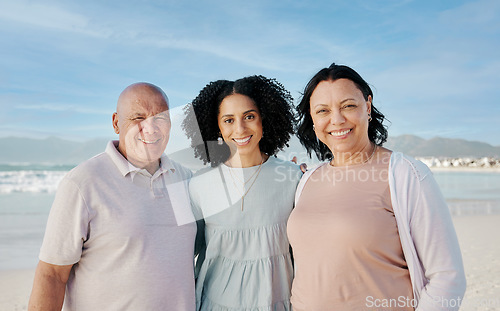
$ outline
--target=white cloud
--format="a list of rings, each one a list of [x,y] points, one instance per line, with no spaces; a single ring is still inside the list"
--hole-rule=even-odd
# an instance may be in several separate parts
[[[5,2],[0,13],[0,19],[12,22],[25,24],[34,27],[40,27],[55,30],[79,33],[95,37],[108,37],[110,33],[102,30],[92,29],[90,26],[89,20],[86,16],[72,12],[61,7],[47,4],[42,4],[35,2],[29,2],[20,0]]]
[[[450,113],[459,121],[475,119],[480,124],[490,122],[492,116],[485,115],[485,122],[480,119],[485,112],[499,111],[492,103],[499,97],[500,69],[498,34],[500,27],[500,2],[493,0],[468,1],[460,3],[425,4],[414,1],[383,0],[375,5],[364,2],[320,1],[296,3],[290,0],[273,2],[259,0],[245,3],[214,1],[187,2],[173,1],[125,1],[119,5],[115,2],[87,1],[68,2],[59,0],[36,1],[20,0],[15,1],[1,0],[0,18],[2,51],[0,80],[3,86],[0,105],[6,112],[2,119],[8,121],[24,116],[35,117],[39,112],[47,117],[64,114],[72,118],[70,122],[76,126],[79,112],[90,119],[111,115],[118,94],[126,84],[141,80],[164,86],[173,106],[189,102],[209,80],[222,78],[235,79],[247,74],[260,74],[278,78],[296,97],[312,74],[333,61],[349,65],[359,71],[376,89],[375,100],[393,116],[394,128],[401,125],[401,131],[446,128]],[[408,115],[415,116],[432,106],[432,113],[421,121],[415,117],[415,126],[406,128]],[[476,110],[456,115],[472,106],[470,98],[485,105],[483,112]],[[426,106],[415,108],[407,103],[420,102]],[[91,125],[99,121],[87,120]],[[442,7],[452,8],[439,12]]]

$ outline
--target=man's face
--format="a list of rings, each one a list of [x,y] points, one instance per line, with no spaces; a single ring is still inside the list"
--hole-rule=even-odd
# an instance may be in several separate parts
[[[118,111],[113,116],[113,125],[116,131],[119,135],[119,144],[118,149],[126,159],[136,167],[145,168],[152,173],[158,168],[158,161],[165,149],[168,143],[171,126],[167,100],[162,93],[151,87],[142,85],[138,85],[123,93],[119,100]]]

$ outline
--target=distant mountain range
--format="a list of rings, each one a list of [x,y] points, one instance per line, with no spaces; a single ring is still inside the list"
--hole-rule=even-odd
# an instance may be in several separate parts
[[[103,138],[90,140],[85,142],[70,141],[54,137],[43,139],[37,139],[13,137],[0,138],[0,163],[44,163],[67,164],[77,164],[95,155],[104,151],[108,140]],[[427,140],[413,135],[392,136],[384,146],[392,150],[400,151],[412,156],[457,157],[500,157],[500,146],[494,146],[482,142],[443,138],[438,137]],[[192,152],[188,147],[169,154],[170,157],[190,167],[199,167],[203,164],[192,156]],[[284,151],[285,157],[289,155],[305,155],[304,150],[295,137],[290,142],[290,147]]]
[[[14,137],[5,137],[0,139],[0,163],[47,163],[70,164],[77,164],[95,155],[104,151],[107,143],[107,139],[97,139],[81,142],[66,140],[55,137],[51,137],[44,139],[38,139]]]
[[[493,146],[483,142],[473,141],[469,141],[461,139],[453,139],[437,137],[428,140],[412,135],[403,135],[399,136],[390,137],[384,146],[392,150],[396,150],[412,156],[425,157],[431,156],[438,157],[500,157],[500,146]]]

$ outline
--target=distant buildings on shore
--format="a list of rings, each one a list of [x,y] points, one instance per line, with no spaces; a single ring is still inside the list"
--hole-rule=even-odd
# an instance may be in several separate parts
[[[500,159],[496,158],[486,157],[479,158],[469,157],[415,157],[424,163],[431,168],[482,168],[500,168]]]

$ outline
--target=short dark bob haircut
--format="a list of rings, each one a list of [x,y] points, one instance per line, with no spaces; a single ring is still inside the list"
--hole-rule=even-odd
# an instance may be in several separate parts
[[[201,159],[205,164],[210,163],[214,167],[226,161],[230,155],[230,148],[225,142],[221,145],[216,144],[221,132],[218,125],[219,106],[225,97],[234,94],[239,94],[247,96],[253,100],[257,107],[262,120],[263,136],[259,143],[260,150],[270,156],[275,154],[284,148],[294,132],[295,120],[292,108],[293,99],[289,92],[278,81],[258,75],[241,78],[235,81],[221,80],[212,82],[205,86],[191,103],[185,107],[185,118],[181,126],[191,142],[195,157]]]
[[[310,113],[310,99],[313,92],[319,83],[323,81],[334,81],[338,79],[350,79],[362,93],[365,100],[368,100],[368,96],[371,96],[373,102],[373,93],[367,82],[353,69],[344,65],[337,65],[334,63],[327,68],[324,68],[314,75],[305,88],[300,102],[296,109],[298,114],[298,123],[297,136],[302,144],[306,149],[309,155],[314,151],[319,160],[331,160],[333,157],[331,152],[325,144],[318,140],[313,129],[313,122]],[[371,114],[372,120],[369,122],[368,133],[369,140],[377,145],[381,146],[387,140],[388,134],[387,128],[383,123],[385,119],[384,115],[376,109],[372,101],[371,110]]]

